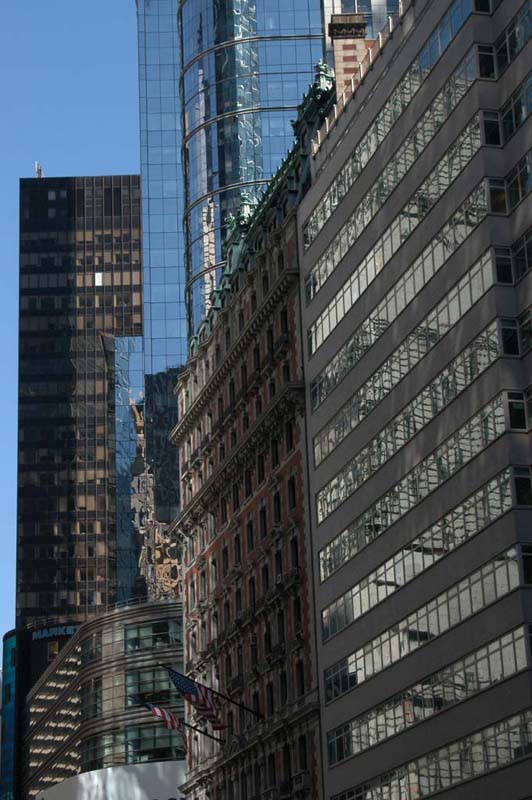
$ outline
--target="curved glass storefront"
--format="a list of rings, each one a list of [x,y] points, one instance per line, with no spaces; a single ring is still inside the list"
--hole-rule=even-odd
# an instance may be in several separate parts
[[[61,650],[52,665],[36,683],[26,697],[22,709],[27,725],[21,742],[20,795],[26,799],[40,798],[43,792],[75,776],[96,770],[143,763],[174,761],[183,767],[184,745],[182,736],[168,730],[148,712],[143,704],[148,701],[182,715],[184,711],[183,702],[161,664],[168,664],[179,670],[183,668],[183,628],[181,603],[175,601],[125,603],[81,625]],[[2,784],[2,800],[10,800],[8,767],[13,760],[5,760],[7,777]],[[11,663],[6,647],[4,639],[4,665]]]
[[[296,115],[296,109],[313,78],[314,66],[323,54],[321,4],[319,0],[252,0],[183,0],[178,8],[182,51],[181,89],[183,116],[185,179],[185,222],[188,308],[190,332],[194,333],[207,312],[210,294],[216,283],[216,273],[223,260],[222,247],[225,218],[237,208],[242,190],[253,196],[260,194],[293,143],[292,121]]]

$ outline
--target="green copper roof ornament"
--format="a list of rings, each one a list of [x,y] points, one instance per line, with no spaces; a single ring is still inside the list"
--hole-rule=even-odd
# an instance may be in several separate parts
[[[240,196],[240,203],[238,215],[238,221],[241,226],[246,226],[253,214],[256,205],[255,201],[248,192],[242,192]]]
[[[330,91],[334,83],[334,73],[331,67],[322,59],[319,59],[315,66],[315,73],[314,88],[321,92],[326,92]]]

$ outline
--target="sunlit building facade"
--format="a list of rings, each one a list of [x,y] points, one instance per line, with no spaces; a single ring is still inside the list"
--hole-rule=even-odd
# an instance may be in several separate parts
[[[519,0],[404,1],[381,48],[377,41],[340,114],[331,112],[313,141],[313,184],[299,207],[302,309],[310,504],[324,772],[324,797],[330,800],[433,797],[520,800],[530,795],[532,740],[532,684],[530,638],[532,577],[531,388],[531,105],[532,3]]]
[[[293,1],[267,0],[235,2],[228,0],[213,3],[206,0],[183,0],[179,5],[181,60],[181,100],[183,119],[183,151],[185,178],[186,293],[189,331],[193,335],[209,310],[210,296],[216,285],[224,259],[222,247],[226,218],[237,210],[243,190],[255,199],[260,195],[293,142],[292,120],[296,118],[296,108],[312,81],[314,66],[323,54],[322,13],[320,0]]]

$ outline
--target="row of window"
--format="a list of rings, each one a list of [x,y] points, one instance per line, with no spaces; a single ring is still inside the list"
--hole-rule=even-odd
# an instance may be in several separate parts
[[[514,134],[532,112],[532,75],[531,73],[512,95],[508,102],[501,108],[500,113],[494,112],[484,112],[485,122],[485,134],[487,144],[505,144]]]
[[[183,462],[181,467],[183,498],[188,504],[211,477],[220,470],[223,462],[240,446],[246,441],[251,427],[259,425],[271,409],[271,404],[276,396],[277,388],[274,373],[268,383],[267,404],[263,409],[263,391],[258,392],[255,396],[255,417],[252,424],[250,418],[251,403],[247,403],[247,409],[240,417],[240,427],[233,423],[227,438],[222,430],[221,440],[217,447],[211,446],[210,450],[216,453],[217,461],[212,454],[206,458],[199,448],[191,455],[191,462]],[[284,427],[285,453],[281,456],[281,436],[272,436],[270,443],[272,466],[276,468],[294,447],[294,438],[295,428],[292,420],[286,420]],[[244,471],[244,497],[248,498],[252,493],[252,484],[253,468]],[[257,459],[258,483],[264,481],[266,453],[261,453]],[[235,483],[232,488],[233,509],[239,508],[241,500],[241,488],[239,483]],[[290,379],[288,366],[285,362],[283,366],[283,380],[286,386]],[[233,410],[228,416],[234,416]]]
[[[191,434],[180,451],[184,457],[181,467],[186,500],[190,500],[195,492],[202,488],[205,477],[207,480],[233,450],[238,447],[252,426],[257,424],[282,387],[290,382],[290,367],[286,360],[282,365],[281,375],[277,376],[273,368],[266,387],[261,387],[254,397],[254,402],[248,402],[242,415],[237,414],[237,400],[241,400],[249,392],[246,366],[242,366],[241,389],[237,396],[233,378],[229,383],[229,405],[224,408],[222,395],[218,399],[218,419],[213,427],[212,421],[212,413],[208,412],[205,419],[205,437],[202,436],[201,425],[197,426],[195,437]],[[288,421],[285,428],[287,452],[293,448],[294,444],[292,421]],[[210,445],[211,455],[207,459],[201,451],[202,445]],[[211,445],[210,436],[220,438],[217,447]],[[276,456],[274,448],[278,446],[278,442],[272,439],[272,457]],[[196,479],[194,487],[188,473],[193,473]],[[282,382],[276,379],[281,376]]]
[[[296,566],[293,572],[277,572],[274,576],[270,574],[270,566],[267,562],[262,565],[260,572],[260,583],[254,574],[248,579],[247,588],[247,604],[244,605],[243,583],[236,582],[233,601],[231,588],[225,591],[223,606],[223,629],[226,633],[234,623],[242,623],[244,608],[254,615],[260,600],[272,599],[273,594],[280,596],[286,593],[286,584],[299,577],[299,570]],[[204,651],[208,642],[206,622],[203,618],[198,626],[199,636],[194,625],[190,633],[190,652],[192,657],[197,655],[198,651]],[[300,597],[296,594],[292,603],[292,629],[300,628],[302,621],[302,609]],[[277,643],[285,642],[285,610],[279,609],[277,616]],[[272,645],[271,626],[267,619],[264,623],[264,653],[269,655]],[[210,635],[215,640],[219,637],[220,631],[217,609],[211,614]],[[281,551],[277,551],[275,561],[278,569]]]
[[[362,449],[319,491],[317,496],[318,506],[326,501],[328,514],[349,497],[382,466],[410,441],[444,409],[449,405],[485,371],[491,366],[500,355],[499,338],[496,321],[484,331],[452,362],[428,385]]]
[[[256,724],[258,714],[271,718],[277,714],[279,710],[299,700],[305,693],[305,678],[303,661],[298,659],[293,665],[282,659],[283,668],[278,674],[277,688],[273,680],[268,680],[263,687],[262,697],[256,684],[251,685],[251,708],[255,714],[250,713],[245,706],[240,706],[237,719],[235,716],[233,707],[226,707],[225,712],[228,736],[239,733],[243,735]],[[243,692],[249,685],[249,680],[254,681],[254,675],[246,675],[243,671],[233,674],[226,669],[224,687]],[[257,667],[257,660],[253,666]]]
[[[224,545],[221,552],[221,577],[224,578],[228,575],[230,568],[242,567],[243,563],[252,559],[252,554],[256,546],[253,519],[251,517],[246,524],[246,548],[245,553],[240,532],[235,534],[231,553],[227,542]],[[196,574],[192,574],[188,582],[188,607],[193,610],[197,601],[204,602],[217,588],[220,577],[218,569],[216,554],[209,559],[209,580],[207,580],[207,569],[203,568],[199,573],[197,583]],[[271,583],[282,580],[288,560],[283,552],[281,544],[275,549],[273,573],[270,580],[270,557],[265,558],[261,570],[262,594],[266,593],[270,588]],[[300,563],[299,556],[299,548],[297,535],[293,535],[290,541],[290,565],[293,570],[299,570]],[[247,607],[254,607],[256,600],[255,579],[252,574],[248,583],[248,596]],[[235,612],[238,613],[243,611],[242,596],[238,582],[236,582],[235,599],[236,603]],[[267,529],[262,521],[266,518],[260,513],[259,518],[261,522],[261,539],[265,538]]]
[[[331,702],[437,637],[518,587],[520,583],[517,550],[510,548],[416,610],[324,671],[325,694],[327,702]]]
[[[334,371],[334,361],[356,363],[383,334],[391,324],[485,216],[488,210],[482,183],[457,211],[441,231],[437,239],[433,240],[337,353],[326,369],[328,373]],[[532,75],[519,88],[500,115],[496,112],[484,112],[485,135],[491,144],[499,144],[509,138],[532,111]],[[531,188],[531,162],[526,156],[507,177],[504,182],[504,189],[498,180],[490,180],[490,198],[492,210],[512,210]],[[313,407],[321,401],[314,399],[313,389]],[[504,133],[500,134],[500,125]]]
[[[380,525],[376,525],[365,528],[356,522],[345,529],[320,551],[320,579],[324,581],[351,559],[380,533]],[[432,529],[436,537],[438,526],[443,530],[457,531],[456,535],[464,535],[462,525],[458,523],[462,516],[462,510],[464,508],[467,537],[474,535],[475,528],[470,527],[473,523],[473,517],[467,513],[468,501],[465,501],[436,522]],[[514,471],[514,480],[515,502],[520,505],[532,505],[532,500],[531,480],[528,468],[521,469],[516,467]],[[482,501],[482,507],[477,509],[478,514],[487,502],[491,508],[497,497],[491,497],[491,489],[489,484],[478,491],[478,501]],[[503,480],[504,473],[502,473],[500,480]],[[489,500],[485,498],[488,491]]]
[[[472,695],[484,690],[526,668],[528,664],[527,643],[530,633],[525,628],[519,628],[493,641],[406,689],[385,702],[328,733],[327,738],[329,764],[332,766],[372,747],[451,706],[464,701]]]
[[[232,484],[230,497],[233,513],[237,513],[241,507],[253,496],[253,483],[255,483],[255,493],[267,478],[265,469],[266,453],[259,453],[257,460],[257,473],[255,478],[255,471],[253,467],[248,467],[244,472],[243,487],[239,481]],[[287,506],[290,511],[295,509],[297,501],[296,484],[295,476],[293,473],[287,480],[286,498]],[[275,437],[271,439],[270,458],[270,467],[273,471],[280,465],[282,457],[280,453],[279,439]],[[280,524],[282,516],[281,490],[272,495],[272,517],[275,524]],[[229,496],[222,496],[220,500],[220,520],[222,525],[227,524],[229,517]],[[293,425],[291,421],[286,425],[287,437],[286,458],[294,447],[293,436]]]
[[[340,409],[324,429],[316,437],[315,450],[322,458],[338,446],[374,409],[390,392],[448,332],[486,292],[494,283],[494,273],[491,254],[487,252],[472,266],[470,270],[448,293],[401,343],[392,353]]]
[[[407,89],[409,76],[407,72],[376,119],[351,156],[322,198],[319,205],[311,214],[304,228],[304,240],[305,248],[309,247],[357,179],[360,173],[411,100],[412,96]],[[532,15],[529,0],[527,1],[494,45],[478,45],[479,76],[483,78],[495,79],[500,77],[506,68],[517,56],[531,36],[531,19]],[[499,4],[500,0],[474,0],[474,11],[489,13]],[[311,300],[324,282],[314,285],[314,279],[310,278],[307,285],[307,299]],[[386,119],[386,113],[390,107],[394,113],[390,124]],[[445,26],[446,17],[442,22]],[[407,86],[403,86],[405,79]]]
[[[518,12],[495,43],[495,51],[497,68],[498,74],[501,74],[506,68],[517,56],[532,36],[532,4],[531,0],[526,0]]]
[[[375,310],[343,345],[311,383],[311,402],[313,411],[322,403],[372,345],[445,262],[472,231],[489,213],[510,213],[532,189],[532,155],[530,151],[504,179],[489,179],[487,187],[482,182],[454,214],[411,267],[389,292]],[[505,270],[503,257],[497,267],[498,280],[507,283],[520,278],[530,268],[531,254],[526,255],[530,233],[513,247],[516,253],[514,270],[510,273],[510,261],[506,262]],[[374,271],[368,284],[376,276]],[[346,305],[343,314],[351,307]],[[364,291],[367,285],[363,282]],[[344,285],[349,286],[350,280]]]
[[[516,430],[527,430],[524,397],[522,393],[505,393],[499,395],[487,404],[424,459],[417,464],[400,480],[374,503],[349,526],[357,531],[356,535],[357,539],[365,539],[368,543],[381,535],[419,503],[479,454],[506,431],[505,412],[505,402],[508,406],[510,427]]]
[[[334,796],[331,800],[388,800],[392,798],[399,800],[416,800],[455,786],[530,755],[532,747],[532,709],[521,713],[476,732],[406,764],[369,782]]]
[[[272,526],[279,524],[282,520],[282,509],[281,490],[273,492],[271,512],[268,516],[268,505],[264,502],[259,509],[258,518],[258,532],[256,528],[253,513],[248,513],[246,525],[246,538],[247,556],[253,551],[258,543],[258,539],[265,539],[270,531],[268,518]],[[186,565],[191,566],[195,559],[216,536],[217,531],[214,514],[208,513],[204,522],[198,526],[197,533],[188,537],[186,553]],[[290,512],[295,508],[297,495],[296,480],[295,474],[291,474],[287,481],[286,499]],[[240,564],[242,560],[242,541],[240,532],[236,532],[232,548],[233,564]],[[222,577],[226,575],[229,570],[230,554],[226,544],[222,551]],[[216,568],[216,559],[211,559],[210,580],[210,591],[214,590],[218,580],[218,576]],[[261,478],[259,468],[259,486],[264,480],[264,473]],[[200,598],[204,600],[202,587],[200,585]],[[251,471],[247,471],[245,480],[247,484],[247,475],[252,475]],[[264,469],[264,458],[261,463],[259,456],[259,464],[262,463]],[[252,493],[246,491],[246,498]]]
[[[412,232],[428,214],[458,176],[466,167],[482,146],[480,117],[477,113],[462,131],[432,171],[413,194],[359,265],[311,326],[307,333],[308,354],[312,356],[353,306],[370,284],[396,253]],[[330,273],[337,266],[353,245],[353,221],[349,218],[318,262],[318,267],[323,262],[330,263]]]
[[[210,797],[214,800],[252,800],[256,798],[274,798],[278,796],[278,787],[283,787],[286,794],[295,783],[295,775],[308,772],[309,764],[308,744],[312,733],[296,735],[284,743],[278,752],[263,753],[263,758],[254,758],[237,773],[236,768],[228,768],[225,778],[217,778],[225,783],[218,783],[215,795],[214,780],[210,787]],[[192,740],[192,764],[199,765],[205,757],[205,738],[195,735]]]
[[[512,283],[517,282],[532,269],[532,230],[529,230],[516,242],[509,248],[504,248],[500,247],[496,248],[497,280],[502,283]]]
[[[375,180],[368,191],[356,207],[345,224],[349,230],[349,248],[356,241],[418,159],[461,101],[478,76],[476,49],[472,49],[464,59],[416,125]],[[314,295],[329,275],[323,273],[332,266],[331,259],[325,254],[317,263],[307,278],[307,295]],[[313,282],[312,291],[308,286]]]
[[[311,384],[311,402],[313,411],[323,402],[366,352],[380,337],[431,279],[447,262],[452,255],[486,216],[488,212],[487,198],[485,185],[481,183],[467,198],[440,230],[436,236],[384,297],[382,301],[332,358],[322,372],[318,374]],[[321,449],[326,446],[320,443],[320,455],[323,459],[330,451]],[[337,423],[334,418],[329,427],[336,427]],[[323,437],[327,438],[328,434],[324,430]]]
[[[262,291],[259,299],[256,291],[251,292],[248,303],[241,302],[240,306],[230,316],[222,336],[221,330],[215,344],[210,350],[210,357],[204,358],[188,381],[182,385],[179,397],[182,415],[191,407],[201,391],[222,364],[224,355],[227,356],[259,308],[269,295],[271,288],[270,273],[274,284],[276,280],[282,276],[285,266],[283,257],[280,253],[277,258],[276,268],[272,265],[271,271],[265,266],[256,277]],[[284,306],[274,318],[271,325],[266,332],[266,348],[263,347],[264,339],[260,337],[255,343],[252,353],[245,351],[240,368],[240,391],[246,391],[248,379],[248,365],[252,366],[253,371],[260,370],[268,359],[272,357],[279,338],[289,334],[289,316],[288,307]],[[195,439],[191,436],[184,443],[185,450],[184,457],[188,459],[192,451],[201,444],[202,439],[201,426],[196,431]],[[240,291],[244,275],[238,270],[233,277],[231,291],[227,295],[229,299]],[[233,373],[228,385],[230,405],[235,399],[235,377]],[[217,400],[218,420],[224,416],[224,393]],[[204,326],[200,333],[200,343],[213,334],[211,327]],[[212,412],[209,412],[210,422],[207,418],[205,434],[211,433],[212,421]],[[222,294],[222,308],[229,301]]]
[[[80,658],[82,664],[116,655],[144,650],[182,645],[182,619],[164,619],[156,621],[127,625],[122,628],[116,627],[102,631],[95,632],[81,642],[80,649]]]
[[[355,524],[345,529],[320,551],[320,578],[323,582],[349,561],[380,533],[380,527],[375,530],[370,527],[366,529]],[[475,527],[471,528],[472,522],[465,511],[469,501],[465,501],[436,522],[431,530],[437,535],[438,527],[443,531],[451,530],[452,534],[469,536],[474,535]],[[516,503],[528,505],[531,498],[530,478],[528,474],[519,475],[516,468],[514,476]],[[478,491],[479,499],[486,497],[486,491],[490,499],[484,499],[482,504],[495,502],[495,498],[491,499],[491,490],[489,484]],[[466,517],[464,533],[458,522],[462,517],[462,508]]]
[[[489,364],[497,357],[499,348],[497,330],[495,322],[474,342],[429,385],[411,403],[402,413],[408,413],[408,409],[412,406],[411,410],[422,401],[423,392],[434,393],[453,397],[474,378],[475,353],[487,354]],[[373,375],[355,394],[334,416],[314,438],[314,457],[316,467],[341,443],[374,408],[374,404],[361,405],[360,401],[366,387],[371,386]],[[471,295],[468,289],[472,276],[466,275],[449,293],[441,302],[418,326],[410,336],[423,336],[423,329],[427,330],[427,322],[430,327],[429,349],[433,347],[448,330],[446,325],[448,308],[448,321],[450,325],[457,323],[456,314],[461,318],[469,310],[471,303]],[[397,360],[410,338],[408,336],[404,343],[390,356],[390,360]],[[377,403],[384,397],[374,397],[373,401]],[[388,385],[386,393],[393,387]],[[444,321],[443,329],[438,327]],[[472,269],[474,275],[476,264]]]
[[[325,641],[342,630],[462,545],[466,541],[477,534],[512,507],[511,476],[509,468],[496,477],[448,514],[351,588],[322,611],[322,640]],[[529,468],[524,468],[515,476],[528,483],[527,500],[532,500]]]
[[[338,478],[318,492],[316,499],[316,508],[318,523],[320,524],[354,493],[362,481],[357,477],[353,477],[341,472]],[[449,469],[453,459],[449,460],[444,454],[444,448],[440,448],[434,457],[441,461],[443,471],[443,464],[448,462]],[[427,462],[427,479],[430,472],[431,477],[428,481],[429,484],[433,482],[434,474],[432,468],[429,464],[431,458]],[[449,444],[452,448],[454,436],[447,440]],[[385,395],[386,391],[386,386],[381,389]],[[472,459],[474,451],[474,448],[470,451]],[[374,395],[373,391],[370,397],[370,402]],[[424,483],[420,474],[419,479]],[[455,470],[451,468],[451,473]],[[404,368],[408,366],[407,363]]]
[[[124,674],[119,672],[113,674],[112,679],[106,678],[104,685],[101,677],[94,678],[82,684],[80,691],[80,702],[81,718],[86,719],[100,716],[104,713],[113,714],[122,709],[141,706],[146,701],[165,706],[177,706],[181,701],[181,697],[177,693],[168,677],[167,671],[161,667],[130,670]]]
[[[88,739],[81,741],[81,771],[84,772],[117,765],[168,760],[176,760],[184,757],[184,748],[182,739],[172,731],[167,730],[161,725],[154,725],[150,721],[144,726],[129,727],[122,730],[97,735]]]
[[[380,145],[392,129],[432,70],[435,64],[457,34],[471,11],[469,1],[455,0],[412,63],[411,63],[395,88],[391,93],[370,127],[364,134],[351,155],[321,199],[318,205],[310,215],[304,227],[304,238],[305,248],[309,247],[357,179],[360,174]],[[319,290],[329,274],[315,274],[307,279],[307,300],[311,300]]]

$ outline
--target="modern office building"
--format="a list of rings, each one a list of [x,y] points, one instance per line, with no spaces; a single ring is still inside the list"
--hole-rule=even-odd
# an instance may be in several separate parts
[[[311,550],[308,534],[303,373],[301,368],[300,307],[296,205],[308,179],[309,128],[331,96],[332,82],[322,64],[316,83],[301,109],[297,129],[307,148],[297,145],[277,173],[258,207],[244,200],[228,234],[227,261],[212,306],[191,343],[190,357],[177,385],[180,419],[170,438],[181,453],[181,491],[184,507],[169,530],[183,543],[186,673],[230,696],[234,703],[223,702],[223,728],[220,744],[200,735],[194,736],[183,793],[192,800],[227,800],[231,798],[319,798],[322,786]]]
[[[156,523],[154,475],[146,459],[143,340],[143,288],[142,284],[139,175],[117,176],[21,180],[20,193],[20,280],[17,628],[4,637],[5,700],[0,791],[1,800],[27,800],[71,776],[104,767],[162,759],[146,753],[150,738],[160,735],[145,709],[134,713],[147,716],[147,725],[128,735],[125,727],[132,701],[115,693],[124,659],[140,670],[143,687],[158,670],[160,636],[148,634],[138,665],[109,645],[137,618],[139,631],[162,631],[165,625],[181,626],[181,607],[176,604],[177,550],[163,538]],[[79,640],[92,626],[103,643],[104,663],[85,668],[78,658]],[[87,714],[76,706],[78,691],[97,700],[96,712]],[[104,738],[89,745],[102,758],[86,759],[88,729]],[[113,772],[114,785],[123,793],[130,779]],[[173,666],[181,661],[181,651],[166,653]],[[112,704],[105,710],[104,695],[114,691]],[[109,734],[102,720],[109,713]],[[151,396],[158,398],[159,382]],[[173,750],[166,758],[179,758]]]
[[[158,780],[165,785],[164,799],[178,795],[178,785],[184,778],[184,743],[180,734],[165,729],[142,703],[147,702],[162,706],[178,716],[183,715],[183,701],[177,694],[162,663],[179,668],[183,661],[182,610],[176,601],[144,602],[140,601],[106,612],[80,626],[64,646],[58,656],[33,686],[23,702],[23,714],[26,720],[23,739],[18,744],[17,778],[18,791],[15,797],[26,800],[63,796],[69,800],[84,800],[92,796],[120,797],[126,790],[129,800],[142,800],[153,797],[154,785],[141,787],[142,769],[138,772],[132,765],[157,765]],[[19,640],[19,659],[31,657],[31,640],[39,631],[26,631],[24,641]]]
[[[260,195],[293,142],[292,120],[296,118],[296,109],[313,78],[314,65],[323,55],[322,10],[320,0],[293,1],[269,0],[209,3],[204,0],[182,0],[179,5],[181,73],[181,103],[183,118],[183,161],[185,180],[186,283],[189,331],[193,335],[210,308],[210,296],[217,283],[224,259],[222,245],[227,217],[237,211],[242,190],[254,199]]]
[[[298,104],[311,83],[315,64],[323,57],[324,25],[333,13],[358,13],[365,20],[369,39],[387,25],[388,15],[397,11],[399,0],[336,0],[293,2],[234,3],[227,0],[212,4],[199,0],[137,0],[138,26],[143,242],[146,375],[157,375],[186,363],[188,335],[193,335],[209,309],[210,295],[217,284],[223,262],[222,245],[226,220],[238,207],[241,190],[258,198],[293,142],[292,124]],[[167,412],[170,416],[174,408],[168,400]]]
[[[377,42],[345,107],[334,109],[314,141],[313,182],[299,208],[302,309],[310,494],[325,796],[328,800],[433,797],[520,800],[531,795],[532,701],[530,626],[532,619],[531,348],[532,258],[532,150],[532,3],[528,0],[406,1],[383,48]]]
[[[139,80],[143,247],[146,373],[153,375],[186,362],[187,340],[185,298],[184,243],[182,229],[184,191],[181,164],[181,117],[179,97],[179,53],[177,23],[177,0],[137,0]]]
[[[137,435],[131,405],[142,400],[142,338],[143,328],[140,215],[140,183],[138,175],[113,177],[22,179],[20,190],[20,312],[17,580],[17,627],[54,620],[59,624],[79,623],[141,590],[136,581],[140,545],[131,506],[133,469],[137,453]]]
[[[153,580],[158,564],[167,559],[160,554],[169,547],[164,525],[174,518],[179,506],[179,488],[177,454],[167,441],[168,432],[177,423],[177,407],[173,392],[179,369],[186,362],[187,338],[185,298],[184,238],[182,221],[184,188],[181,164],[181,116],[179,100],[178,38],[177,27],[177,0],[137,0],[141,163],[144,321],[145,455],[153,487],[153,494],[148,523],[150,538],[159,542],[157,548],[145,547],[141,557],[150,595],[160,596],[163,588]]]

